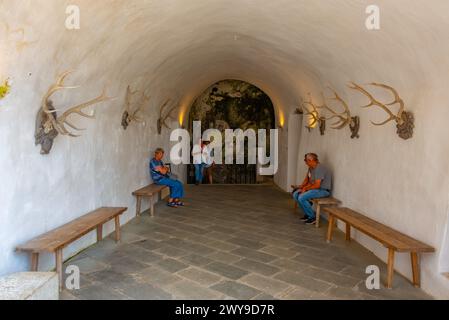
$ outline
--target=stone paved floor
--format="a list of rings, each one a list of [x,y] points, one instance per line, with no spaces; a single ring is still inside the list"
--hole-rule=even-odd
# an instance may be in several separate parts
[[[147,213],[124,226],[122,243],[117,246],[111,237],[87,249],[66,263],[78,265],[82,273],[80,290],[63,292],[61,299],[294,299],[431,299],[422,291],[415,288],[405,279],[396,273],[394,279],[394,289],[368,290],[365,285],[365,268],[369,265],[378,265],[382,271],[381,282],[385,281],[385,265],[371,253],[356,243],[345,243],[342,233],[337,231],[332,245],[324,242],[325,224],[319,229],[305,225],[299,221],[301,215],[292,209],[292,201],[287,194],[272,186],[211,186],[187,187],[188,207],[175,209],[169,208],[161,202],[156,206],[156,217],[151,219]]]

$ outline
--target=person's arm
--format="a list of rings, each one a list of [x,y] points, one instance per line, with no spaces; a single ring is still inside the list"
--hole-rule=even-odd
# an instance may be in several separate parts
[[[300,189],[302,190],[305,186],[309,185],[309,175],[307,174],[302,184],[298,186],[296,186],[292,185],[292,188],[296,190]]]
[[[320,189],[321,185],[321,181],[323,180],[314,180],[316,181],[312,184],[308,184],[301,188],[303,193],[309,191],[309,190]]]
[[[320,189],[322,181],[325,179],[325,170],[321,167],[317,167],[314,172],[314,176],[315,180],[308,185],[303,188],[304,191],[302,192],[306,192],[310,190]]]
[[[162,165],[156,166],[153,162],[151,166],[152,167],[154,171],[158,172],[164,175],[166,175],[169,170],[166,166],[165,167],[162,162]]]
[[[159,168],[156,170],[164,175],[166,175],[169,171],[169,169],[167,167],[163,166],[158,166],[160,167],[156,167]]]
[[[309,174],[307,174],[303,182],[299,187],[301,189],[310,184]]]

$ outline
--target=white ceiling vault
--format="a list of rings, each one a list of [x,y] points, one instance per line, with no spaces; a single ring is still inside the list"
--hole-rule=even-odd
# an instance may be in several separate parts
[[[24,63],[23,68],[48,74],[50,79],[65,69],[75,69],[81,71],[80,80],[97,82],[107,78],[107,83],[124,82],[138,82],[152,93],[176,97],[180,102],[180,111],[185,110],[199,93],[215,81],[230,78],[245,80],[258,86],[270,95],[279,111],[288,112],[306,93],[330,85],[342,91],[347,81],[383,81],[393,84],[401,93],[416,86],[416,80],[422,86],[429,82],[429,75],[443,71],[434,62],[446,55],[448,43],[440,40],[444,37],[449,24],[444,15],[449,11],[449,1],[434,0],[430,3],[404,0],[392,1],[379,0],[374,2],[381,8],[381,30],[371,31],[365,28],[366,8],[372,1],[355,0],[317,1],[278,0],[274,1],[228,0],[224,1],[186,0],[130,0],[72,1],[50,0],[14,1],[2,0],[0,4],[4,22],[10,26],[10,30],[24,28],[24,39],[31,42],[21,53],[22,57],[33,54],[36,59],[32,68]],[[70,3],[80,7],[81,27],[78,31],[65,29],[66,9]],[[8,58],[0,62],[0,72],[6,73]],[[422,50],[431,47],[432,51]]]

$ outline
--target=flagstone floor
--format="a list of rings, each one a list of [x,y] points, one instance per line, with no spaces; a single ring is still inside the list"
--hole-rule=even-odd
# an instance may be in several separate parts
[[[195,300],[218,299],[392,299],[432,299],[421,290],[413,287],[408,280],[395,273],[393,289],[367,290],[365,283],[367,265],[378,265],[381,270],[381,282],[385,281],[386,265],[371,253],[355,242],[345,243],[342,232],[336,232],[334,242],[328,245],[324,239],[326,223],[319,229],[304,225],[299,219],[302,215],[293,209],[293,203],[288,194],[273,186],[243,186],[206,185],[202,186],[187,186],[187,207],[172,209],[160,201],[156,207],[156,217],[152,218],[147,213],[124,226],[122,230],[123,241],[117,245],[110,237],[85,250],[64,265],[77,265],[81,271],[81,289],[72,291],[66,290],[61,294],[61,299],[182,299]]]

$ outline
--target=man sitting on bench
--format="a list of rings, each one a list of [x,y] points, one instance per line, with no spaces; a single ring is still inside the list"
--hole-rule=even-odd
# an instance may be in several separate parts
[[[313,153],[307,153],[304,160],[309,168],[308,173],[303,183],[299,186],[291,186],[294,188],[293,195],[294,198],[298,203],[304,213],[304,216],[301,220],[307,224],[312,225],[316,223],[316,214],[310,201],[310,200],[320,198],[325,198],[330,196],[332,187],[332,176],[330,170],[319,162],[318,156]]]
[[[171,178],[170,169],[166,166],[162,160],[165,151],[161,148],[157,148],[155,152],[154,158],[150,162],[150,172],[154,183],[158,185],[164,185],[170,187],[170,196],[167,205],[174,208],[185,205],[181,201],[184,195],[184,191],[183,184],[178,180]]]

